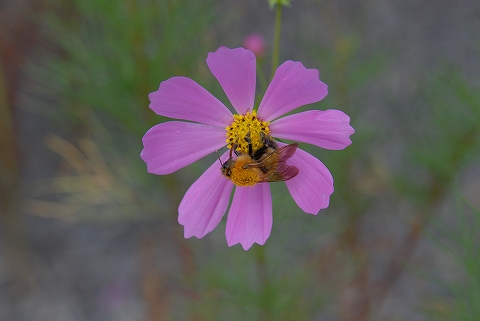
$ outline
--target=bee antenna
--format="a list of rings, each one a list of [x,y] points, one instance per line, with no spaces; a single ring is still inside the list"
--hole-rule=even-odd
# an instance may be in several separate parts
[[[217,149],[216,151],[217,157],[221,165],[223,166],[223,164],[221,160]]]

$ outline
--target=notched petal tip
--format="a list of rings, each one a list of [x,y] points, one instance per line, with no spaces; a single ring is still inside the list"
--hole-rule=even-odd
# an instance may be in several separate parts
[[[242,115],[253,109],[255,95],[256,77],[256,62],[255,55],[250,51],[243,48],[238,48],[232,49],[222,46],[216,51],[208,54],[207,60],[207,64],[210,70],[219,82],[236,111]]]
[[[271,123],[270,128],[272,135],[279,138],[284,139],[302,142],[315,145],[325,149],[338,150],[343,149],[351,144],[350,136],[355,132],[353,128],[350,124],[350,117],[343,112],[338,110],[328,110],[324,111],[316,110],[312,110],[290,115],[289,115],[276,120]]]
[[[258,184],[253,187],[237,187],[235,191],[234,197],[227,217],[226,236],[228,247],[240,243],[243,249],[247,250],[255,243],[263,245],[270,235],[273,221],[272,210],[272,203],[270,189],[268,184]]]
[[[305,68],[301,62],[287,61],[278,67],[272,80],[259,106],[258,112],[261,117],[267,121],[271,121],[292,110],[301,106],[313,103],[321,100],[328,94],[328,88],[326,84],[319,79],[319,74],[318,70]]]
[[[320,210],[328,207],[330,196],[334,192],[333,182],[333,178],[330,172],[322,162],[310,154],[298,148],[295,155],[290,158],[289,163],[299,168],[299,174],[294,178],[286,182],[287,187],[292,197],[300,208],[306,213],[316,215]]]

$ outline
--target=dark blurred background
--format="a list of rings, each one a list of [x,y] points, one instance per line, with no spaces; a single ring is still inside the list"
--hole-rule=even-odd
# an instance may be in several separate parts
[[[343,151],[326,151],[302,145],[326,164],[335,178],[335,190],[328,208],[313,216],[304,214],[292,201],[283,183],[273,184],[274,226],[262,257],[256,245],[247,253],[239,246],[226,247],[224,222],[202,240],[183,238],[183,227],[177,223],[177,206],[189,186],[216,159],[214,155],[164,178],[149,174],[139,155],[142,148],[141,137],[152,125],[167,120],[148,109],[148,93],[157,89],[160,82],[176,75],[189,76],[227,103],[225,96],[204,62],[208,54],[222,45],[238,48],[249,34],[260,33],[265,39],[268,53],[258,64],[268,76],[275,16],[265,0],[207,0],[196,2],[184,0],[1,0],[0,11],[0,321],[111,320],[476,320],[480,314],[480,160],[480,1],[412,0],[295,0],[283,10],[280,60],[297,60],[320,71],[321,79],[329,85],[329,96],[306,109],[340,109],[349,114],[356,132],[352,137],[353,144]]]

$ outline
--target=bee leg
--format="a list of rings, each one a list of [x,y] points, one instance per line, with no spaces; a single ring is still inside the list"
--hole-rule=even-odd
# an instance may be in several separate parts
[[[236,156],[239,156],[240,153],[236,150],[238,146],[238,144],[236,143],[234,144],[233,144],[230,150],[230,159],[232,156],[232,152],[234,152]]]
[[[249,131],[244,138],[244,140],[247,142],[248,146],[248,150],[249,148],[248,153],[250,155],[252,155],[253,151],[251,137],[251,135]]]

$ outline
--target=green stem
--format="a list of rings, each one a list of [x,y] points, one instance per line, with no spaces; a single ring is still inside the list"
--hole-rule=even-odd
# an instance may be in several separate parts
[[[273,321],[272,308],[272,294],[270,282],[268,272],[268,267],[267,262],[266,251],[264,246],[255,246],[256,264],[258,280],[261,285],[261,288],[259,296],[260,297],[259,301],[261,309],[259,316],[259,320],[266,321]]]
[[[277,3],[276,7],[275,22],[274,41],[273,45],[272,62],[272,66],[271,77],[272,79],[274,75],[279,63],[280,41],[281,20],[282,12],[282,5]]]

